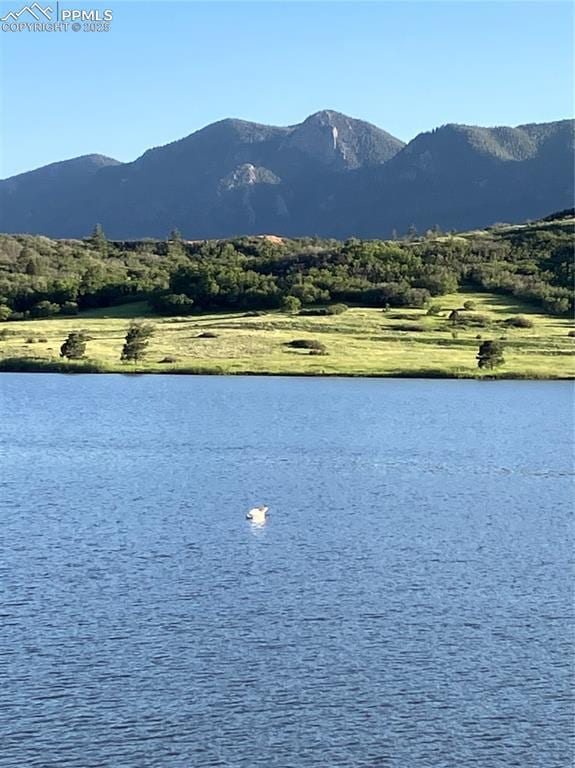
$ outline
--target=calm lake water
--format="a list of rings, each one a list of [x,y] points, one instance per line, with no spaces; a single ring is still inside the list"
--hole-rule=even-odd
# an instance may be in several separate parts
[[[567,383],[251,378],[4,375],[0,379],[1,425],[0,531],[1,619],[0,646],[0,767],[5,768],[193,768],[422,767],[561,768],[571,765],[574,706],[570,691],[573,668],[572,387]],[[249,506],[266,502],[272,514],[264,527],[254,527],[244,517]]]

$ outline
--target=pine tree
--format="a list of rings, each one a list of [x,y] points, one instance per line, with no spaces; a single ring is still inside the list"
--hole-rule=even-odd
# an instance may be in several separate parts
[[[97,223],[94,228],[90,237],[90,242],[95,249],[102,252],[106,251],[108,243],[106,236],[101,225],[102,224]]]
[[[450,323],[454,326],[458,324],[460,320],[460,315],[459,310],[455,309],[450,312],[448,319]]]
[[[172,229],[168,237],[168,241],[172,242],[181,243],[183,239],[181,233],[177,228],[173,228],[175,229]]]
[[[87,337],[83,332],[71,331],[60,349],[60,356],[69,359],[80,359],[85,355]]]
[[[154,333],[154,327],[148,324],[133,321],[130,325],[126,334],[125,341],[122,351],[121,358],[122,361],[130,361],[137,363],[145,354],[150,338]]]
[[[408,229],[407,232],[407,239],[409,240],[413,240],[417,238],[417,234],[418,234],[416,226],[413,224],[411,224]]]
[[[503,349],[502,345],[496,341],[491,340],[487,341],[484,341],[480,346],[478,354],[476,358],[478,362],[478,367],[481,368],[492,369],[498,366],[503,365],[505,361],[502,353]]]

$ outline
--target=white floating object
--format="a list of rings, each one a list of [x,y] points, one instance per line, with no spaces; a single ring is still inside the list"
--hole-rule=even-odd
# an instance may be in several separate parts
[[[268,507],[263,505],[258,507],[252,508],[246,515],[247,519],[255,523],[264,523],[268,512]]]

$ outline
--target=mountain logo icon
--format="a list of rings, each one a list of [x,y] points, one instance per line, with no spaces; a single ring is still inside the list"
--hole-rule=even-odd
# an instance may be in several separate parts
[[[10,20],[17,21],[24,14],[29,14],[37,21],[41,21],[42,17],[50,21],[53,10],[51,7],[42,8],[37,1],[30,5],[26,5],[17,12],[11,11],[0,19],[0,21],[5,22]]]

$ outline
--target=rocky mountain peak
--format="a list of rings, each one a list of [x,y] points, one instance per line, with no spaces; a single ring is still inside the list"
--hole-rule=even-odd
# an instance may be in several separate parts
[[[311,115],[299,125],[293,126],[292,133],[284,141],[285,146],[299,151],[323,165],[338,170],[344,170],[379,164],[389,159],[403,147],[403,143],[370,123],[352,118],[333,110],[323,110]]]

